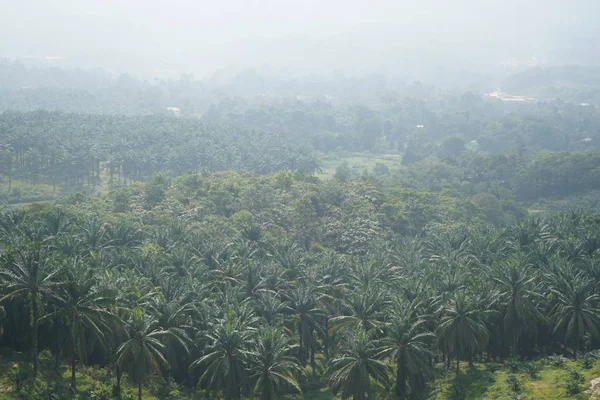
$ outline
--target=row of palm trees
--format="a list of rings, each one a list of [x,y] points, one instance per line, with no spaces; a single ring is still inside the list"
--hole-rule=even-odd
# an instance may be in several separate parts
[[[0,268],[0,302],[6,315],[2,322],[1,345],[32,352],[33,374],[37,374],[39,349],[50,349],[58,366],[65,360],[71,367],[71,385],[75,389],[77,365],[98,364],[114,370],[119,394],[123,373],[137,385],[140,399],[143,386],[151,376],[170,376],[182,385],[196,386],[208,395],[234,399],[255,395],[262,399],[272,399],[324,383],[344,398],[381,398],[384,393],[394,393],[398,399],[419,398],[426,392],[427,381],[454,363],[458,375],[461,363],[513,357],[533,357],[562,353],[576,357],[600,345],[600,300],[599,217],[580,213],[563,214],[549,220],[529,219],[501,231],[490,227],[443,228],[420,240],[391,240],[373,243],[366,255],[352,256],[328,251],[310,252],[290,241],[263,238],[260,227],[244,228],[232,236],[215,236],[177,220],[169,226],[143,226],[127,218],[115,219],[49,207],[35,211],[0,214],[1,261]]]
[[[262,132],[252,132],[229,126],[210,125],[195,119],[176,119],[159,116],[128,117],[120,116],[68,114],[43,111],[25,113],[9,112],[0,113],[0,172],[10,182],[15,176],[30,180],[34,185],[41,181],[68,186],[96,185],[105,167],[112,183],[120,183],[145,180],[157,172],[169,172],[175,175],[182,175],[190,171],[207,170],[247,170],[262,174],[271,173],[282,169],[312,173],[318,168],[316,157],[309,149],[300,147],[273,135]]]

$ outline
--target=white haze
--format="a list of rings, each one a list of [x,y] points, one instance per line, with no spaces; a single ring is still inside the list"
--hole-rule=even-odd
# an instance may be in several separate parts
[[[296,76],[312,72],[325,73],[340,71],[346,74],[383,73],[417,79],[442,80],[444,74],[459,71],[493,72],[505,67],[506,62],[538,59],[557,64],[594,64],[599,61],[596,46],[600,36],[596,21],[600,11],[600,0],[373,0],[369,1],[343,0],[169,0],[3,0],[0,15],[0,56],[61,66],[100,67],[112,72],[127,72],[144,77],[177,77],[186,72],[202,78],[224,69],[256,68],[285,76]]]

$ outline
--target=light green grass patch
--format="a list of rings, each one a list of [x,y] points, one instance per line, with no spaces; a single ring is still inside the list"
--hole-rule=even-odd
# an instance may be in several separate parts
[[[372,174],[377,163],[386,164],[391,169],[392,169],[401,165],[401,155],[397,154],[389,155],[375,155],[364,153],[353,153],[344,156],[326,155],[321,158],[321,172],[317,173],[316,176],[322,179],[330,179],[334,177],[337,168],[345,162],[347,162],[351,170],[357,175],[362,174],[365,170],[369,173]]]

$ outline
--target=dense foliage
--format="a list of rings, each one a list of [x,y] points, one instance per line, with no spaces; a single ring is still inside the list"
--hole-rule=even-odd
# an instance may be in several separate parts
[[[456,376],[449,392],[453,399],[465,398],[461,366],[485,362],[493,380],[501,362],[510,373],[504,382],[514,398],[522,398],[523,384],[517,373],[537,377],[543,362],[558,366],[578,364],[590,370],[600,357],[600,148],[600,112],[595,107],[558,101],[509,104],[468,93],[455,96],[421,84],[389,84],[376,78],[263,82],[253,73],[221,92],[189,78],[151,84],[122,75],[116,82],[100,72],[25,69],[14,63],[1,63],[0,109],[20,109],[0,114],[0,199],[6,212],[0,213],[0,353],[15,359],[30,354],[30,363],[14,362],[7,376],[19,398],[142,399],[149,389],[160,398],[291,399],[326,388],[342,399],[425,399],[435,395],[435,382]],[[583,374],[570,369],[563,393],[575,397],[582,389]],[[82,393],[82,371],[92,370],[99,383]],[[184,103],[179,117],[164,110],[174,100]],[[69,383],[57,378],[63,364],[69,366]],[[38,107],[62,111],[32,111]]]
[[[34,183],[42,181],[55,185],[59,183],[67,187],[96,186],[100,181],[99,176],[105,167],[109,175],[109,182],[118,181],[145,180],[158,171],[179,175],[192,171],[207,170],[247,170],[259,173],[271,173],[282,169],[312,173],[318,168],[317,161],[311,150],[291,144],[274,134],[206,123],[193,119],[180,119],[163,116],[147,116],[133,117],[71,114],[39,111],[29,113],[7,112],[0,114],[0,139],[2,143],[0,158],[0,173],[9,180],[16,176]]]
[[[141,389],[151,376],[172,376],[177,382],[232,400],[254,394],[265,400],[327,384],[346,398],[380,397],[389,390],[399,398],[422,398],[438,362],[470,362],[483,358],[532,357],[562,353],[577,357],[599,345],[600,303],[598,288],[599,216],[571,212],[544,219],[530,217],[500,230],[483,222],[486,216],[477,208],[460,216],[456,203],[446,224],[428,224],[425,237],[416,240],[397,232],[411,231],[414,218],[396,221],[397,229],[387,225],[386,204],[400,200],[426,203],[420,195],[380,188],[375,180],[321,182],[283,172],[267,177],[232,173],[187,175],[168,183],[162,178],[73,206],[40,206],[1,215],[2,243],[2,345],[31,352],[34,369],[39,351],[49,349],[59,363],[64,357],[74,368],[86,364],[98,364],[115,369],[118,383],[123,373]],[[423,217],[430,222],[445,212],[434,207]]]

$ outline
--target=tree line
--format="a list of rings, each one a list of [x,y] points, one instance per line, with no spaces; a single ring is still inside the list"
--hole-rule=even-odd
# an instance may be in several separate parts
[[[12,179],[16,177],[27,180],[34,184],[41,182],[68,187],[97,186],[100,181],[100,175],[105,169],[110,183],[118,184],[149,179],[156,172],[167,172],[175,176],[198,170],[245,170],[267,174],[283,169],[313,173],[318,167],[317,159],[310,149],[292,144],[273,134],[227,126],[205,123],[195,119],[180,119],[161,116],[141,116],[135,117],[70,114],[41,111],[27,113],[7,112],[0,114],[0,172],[10,185]]]

